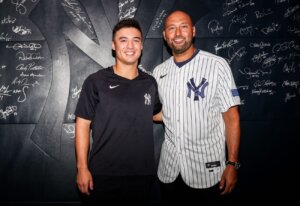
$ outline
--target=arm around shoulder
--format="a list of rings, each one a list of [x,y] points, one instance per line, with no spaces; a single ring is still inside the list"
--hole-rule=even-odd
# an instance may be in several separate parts
[[[154,115],[153,117],[153,121],[160,122],[162,121],[162,111],[160,111],[160,112]]]

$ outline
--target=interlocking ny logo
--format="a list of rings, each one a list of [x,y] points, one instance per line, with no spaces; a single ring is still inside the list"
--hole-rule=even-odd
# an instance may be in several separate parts
[[[145,105],[151,105],[151,95],[147,93],[146,92],[144,96],[145,100]]]
[[[194,78],[191,78],[189,82],[187,82],[188,89],[188,93],[187,97],[191,98],[191,94],[193,90],[194,94],[194,101],[198,101],[199,99],[199,95],[202,99],[203,98],[205,97],[204,92],[205,89],[208,85],[209,84],[205,78],[202,78],[202,80],[199,86],[196,86],[194,80]]]

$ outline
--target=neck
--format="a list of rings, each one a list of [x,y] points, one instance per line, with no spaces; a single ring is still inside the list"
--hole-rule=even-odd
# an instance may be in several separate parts
[[[178,62],[182,62],[187,60],[191,58],[196,50],[197,49],[193,46],[192,45],[189,49],[182,53],[178,54],[173,52],[173,56],[175,61]]]
[[[117,75],[131,80],[137,77],[138,75],[138,73],[137,64],[130,65],[122,64],[121,64],[117,62],[113,67],[113,70],[116,75],[117,73]]]

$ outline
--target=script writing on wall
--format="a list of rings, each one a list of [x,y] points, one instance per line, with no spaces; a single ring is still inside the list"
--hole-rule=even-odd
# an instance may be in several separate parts
[[[0,62],[0,123],[36,123],[38,119],[44,104],[50,84],[51,78],[51,63],[48,46],[38,31],[37,27],[28,19],[28,15],[38,2],[37,0],[25,0],[21,1],[15,0],[1,2],[0,7],[1,11],[0,18],[0,51],[1,55]]]
[[[293,112],[295,105],[300,104],[300,7],[300,3],[296,1],[268,1],[268,5],[261,2],[250,0],[225,0],[215,8],[219,8],[206,16],[196,24],[198,32],[197,37],[201,39],[199,45],[212,52],[225,58],[230,65],[232,69],[242,101],[242,117],[247,119],[273,118],[277,115],[283,117],[295,117],[299,114]],[[282,109],[273,111],[273,107]],[[205,42],[204,38],[211,38]]]

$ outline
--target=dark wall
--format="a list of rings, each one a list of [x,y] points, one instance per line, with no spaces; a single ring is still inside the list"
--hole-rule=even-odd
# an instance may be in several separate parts
[[[111,53],[111,39],[112,27],[120,18],[135,17],[141,24],[145,40],[143,54],[140,66],[151,72],[155,66],[170,56],[164,44],[162,36],[163,23],[166,16],[172,9],[184,9],[191,14],[198,30],[195,42],[198,48],[217,54],[227,59],[232,69],[242,101],[240,108],[242,130],[240,156],[242,166],[239,172],[239,181],[234,194],[237,205],[256,201],[259,196],[266,202],[281,200],[290,201],[296,199],[296,191],[299,181],[299,156],[297,152],[300,145],[299,121],[300,113],[300,2],[296,0],[180,0],[51,0],[0,0],[0,203],[33,202],[57,202],[68,203],[80,201],[75,182],[76,170],[74,147],[74,110],[80,93],[83,80],[90,74],[115,63]],[[156,158],[159,158],[160,145],[163,139],[163,130],[161,125],[155,125]]]

